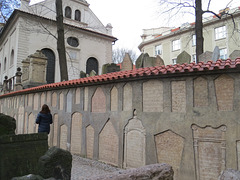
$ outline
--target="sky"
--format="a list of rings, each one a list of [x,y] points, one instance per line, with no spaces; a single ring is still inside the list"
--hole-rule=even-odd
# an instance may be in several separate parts
[[[161,13],[163,10],[159,5],[159,0],[86,0],[90,5],[89,7],[104,25],[106,25],[110,22],[113,27],[113,36],[119,39],[112,48],[124,48],[135,51],[138,54],[140,54],[138,47],[142,41],[141,36],[143,33],[143,29],[147,29],[156,28],[164,26],[177,27],[186,22],[194,22],[194,15],[190,14],[185,14],[185,16],[180,15],[176,18],[168,22],[168,16]],[[211,4],[210,9],[217,13],[221,9],[225,8],[230,1],[229,7],[232,8],[240,6],[240,0],[211,0]],[[208,0],[202,0],[203,4],[203,8],[206,7]],[[31,3],[33,3],[40,0],[31,0]]]

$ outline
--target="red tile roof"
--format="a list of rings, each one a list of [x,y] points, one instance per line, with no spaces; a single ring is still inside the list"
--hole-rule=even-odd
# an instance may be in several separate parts
[[[122,80],[132,78],[144,77],[151,76],[162,76],[172,74],[177,74],[180,76],[184,74],[184,73],[205,72],[211,72],[215,71],[231,69],[240,70],[240,57],[235,60],[229,60],[231,59],[223,60],[219,60],[215,62],[211,61],[209,61],[206,63],[203,62],[195,63],[194,62],[189,64],[185,63],[184,64],[166,65],[151,67],[141,68],[132,70],[115,72],[96,76],[77,79],[50,84],[48,84],[31,88],[25,89],[19,91],[13,92],[6,94],[0,96],[0,98],[6,96],[33,91],[38,91],[47,90],[52,88],[65,87],[74,87],[72,86],[91,84],[102,82],[109,82],[118,80]]]

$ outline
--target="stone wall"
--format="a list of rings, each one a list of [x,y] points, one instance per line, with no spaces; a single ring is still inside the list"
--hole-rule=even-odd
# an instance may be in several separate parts
[[[217,71],[205,72],[166,75],[162,76],[149,76],[145,77],[101,82],[69,85],[56,87],[51,85],[41,89],[25,91],[10,95],[0,96],[0,111],[17,118],[17,134],[33,132],[32,121],[40,110],[42,103],[47,103],[50,107],[54,120],[51,130],[49,140],[50,146],[55,145],[79,155],[118,166],[128,168],[157,163],[168,163],[173,167],[175,180],[191,180],[196,179],[201,180],[216,179],[224,169],[229,168],[236,169],[240,168],[240,128],[239,123],[240,101],[240,73],[236,71]]]
[[[3,180],[8,180],[12,178],[12,177],[21,176],[32,173],[35,174],[38,172],[37,166],[39,158],[43,155],[44,155],[48,148],[47,139],[47,134],[43,133],[39,134],[28,134],[14,135],[10,135],[0,136],[0,179]]]

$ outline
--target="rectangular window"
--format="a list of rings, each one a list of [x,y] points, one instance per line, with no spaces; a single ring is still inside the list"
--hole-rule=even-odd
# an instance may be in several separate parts
[[[228,58],[227,55],[227,49],[225,47],[224,49],[220,49],[220,57],[218,58],[225,60]]]
[[[155,55],[161,55],[162,53],[162,45],[161,44],[156,46],[155,47]]]
[[[172,63],[173,65],[177,64],[177,58],[173,58],[175,59],[172,59]]]
[[[72,60],[76,60],[77,58],[77,52],[73,51],[70,51],[69,54],[70,59]]]
[[[180,49],[180,39],[172,41],[172,51],[175,51]]]
[[[220,26],[222,27],[215,28],[215,38],[216,40],[224,38],[226,38],[226,26]]]
[[[196,46],[196,36],[195,33],[192,37],[192,46]]]

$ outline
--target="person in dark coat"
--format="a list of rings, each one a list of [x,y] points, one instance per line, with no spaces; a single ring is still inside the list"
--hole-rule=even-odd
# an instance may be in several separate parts
[[[50,124],[52,124],[52,115],[49,108],[45,103],[42,107],[42,109],[38,114],[36,120],[36,124],[39,124],[38,128],[38,132],[47,132],[49,135],[50,129]]]

